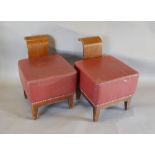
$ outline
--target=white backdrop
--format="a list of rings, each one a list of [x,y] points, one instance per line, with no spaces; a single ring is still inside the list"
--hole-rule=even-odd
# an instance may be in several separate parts
[[[82,46],[78,39],[78,38],[83,37],[99,35],[103,41],[103,53],[113,55],[117,57],[126,63],[138,70],[140,73],[141,80],[148,80],[146,81],[154,80],[155,74],[155,22],[0,22],[0,82],[6,81],[6,82],[10,81],[14,82],[19,80],[18,73],[18,68],[17,64],[18,60],[27,57],[27,51],[26,44],[23,37],[30,35],[43,34],[47,34],[54,38],[55,42],[55,47],[58,53],[61,54],[63,53],[74,56],[82,57]]]

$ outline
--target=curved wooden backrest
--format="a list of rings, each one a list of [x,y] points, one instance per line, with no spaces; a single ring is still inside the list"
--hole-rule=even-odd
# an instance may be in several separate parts
[[[79,41],[81,41],[83,45],[83,59],[88,59],[102,56],[102,41],[100,37],[98,36],[94,37],[90,37],[84,38],[80,38]]]
[[[32,58],[44,56],[47,56],[48,54],[48,48],[49,44],[48,37],[47,35],[40,35],[36,36],[33,36],[25,37],[25,39],[27,43],[28,53],[28,57],[29,59]]]

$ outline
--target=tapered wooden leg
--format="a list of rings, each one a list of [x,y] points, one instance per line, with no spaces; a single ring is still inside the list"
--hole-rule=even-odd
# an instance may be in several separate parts
[[[32,105],[32,117],[35,121],[38,117],[38,106],[34,105]]]
[[[94,122],[98,121],[100,113],[101,108],[99,107],[93,107],[93,120]]]
[[[26,100],[27,98],[27,96],[25,90],[24,91],[24,96]]]
[[[125,101],[124,102],[124,109],[127,110],[129,109],[131,101],[131,98],[130,98]]]
[[[70,108],[71,110],[74,106],[74,101],[73,103],[74,95],[71,95],[68,99],[69,110]]]

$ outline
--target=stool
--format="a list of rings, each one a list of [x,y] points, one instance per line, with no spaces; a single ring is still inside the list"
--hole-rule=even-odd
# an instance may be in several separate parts
[[[75,63],[75,67],[77,68],[79,76],[79,84],[80,90],[77,91],[77,96],[80,97],[80,92],[84,95],[86,99],[90,102],[93,107],[93,119],[94,121],[98,121],[99,116],[101,108],[104,108],[115,104],[121,101],[124,101],[125,110],[126,110],[130,107],[129,106],[131,99],[135,92],[137,84],[138,78],[138,72],[133,69],[114,57],[110,56],[102,56],[102,43],[101,38],[97,37],[92,37],[88,38],[84,38],[80,39],[82,41],[83,45],[84,60],[80,60]]]
[[[76,75],[77,75],[76,71],[64,58],[59,55],[55,54],[51,55],[48,55],[48,36],[42,36],[35,36],[27,37],[25,38],[27,42],[28,52],[28,59],[23,59],[18,61],[19,73],[25,96],[31,104],[32,108],[32,115],[33,119],[37,119],[38,115],[38,108],[42,106],[52,104],[67,99],[69,103],[69,108],[73,108],[73,98],[76,86]]]

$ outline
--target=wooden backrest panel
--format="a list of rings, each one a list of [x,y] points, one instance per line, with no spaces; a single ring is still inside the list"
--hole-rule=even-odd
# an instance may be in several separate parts
[[[78,40],[81,41],[83,45],[83,59],[88,59],[102,56],[102,41],[100,37],[97,36],[95,37],[82,38]]]
[[[46,56],[48,55],[48,48],[49,44],[48,40],[48,36],[44,35],[39,35],[41,36],[35,36],[25,37],[25,39],[27,43],[28,53],[28,57],[29,59],[37,57]]]

